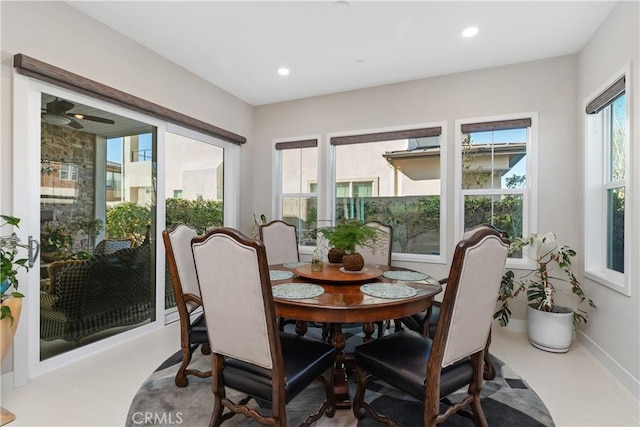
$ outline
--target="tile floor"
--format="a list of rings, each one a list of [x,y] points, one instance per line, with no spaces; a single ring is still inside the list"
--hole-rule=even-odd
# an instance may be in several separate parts
[[[141,384],[158,365],[178,349],[178,324],[174,323],[162,329],[34,379],[26,386],[4,393],[1,398],[2,406],[12,411],[18,418],[7,426],[124,426],[130,402]],[[529,344],[525,334],[507,331],[499,327],[494,330],[492,353],[515,369],[541,397],[547,406],[557,426],[640,426],[639,402],[598,363],[579,343],[575,343],[567,354],[552,354],[535,349]],[[323,418],[318,426],[355,425],[348,412],[334,419]],[[537,363],[530,363],[533,358]]]

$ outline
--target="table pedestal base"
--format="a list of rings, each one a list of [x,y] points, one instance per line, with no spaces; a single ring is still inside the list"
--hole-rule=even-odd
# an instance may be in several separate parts
[[[349,395],[349,388],[346,373],[344,368],[340,368],[334,367],[333,372],[334,390],[336,402],[336,409],[351,409],[351,403]]]

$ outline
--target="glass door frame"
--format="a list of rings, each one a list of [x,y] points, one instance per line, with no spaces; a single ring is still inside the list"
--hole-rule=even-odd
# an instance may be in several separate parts
[[[167,122],[166,132],[188,138],[195,141],[224,149],[223,164],[224,171],[223,186],[223,220],[225,226],[237,228],[239,215],[239,201],[237,196],[239,192],[239,182],[240,176],[238,167],[232,165],[239,165],[240,157],[240,148],[235,144],[226,142],[214,137],[173,124]],[[157,216],[165,221],[166,215],[166,153],[166,142],[158,151],[158,165],[163,164],[162,168],[158,167],[158,197]],[[163,256],[158,256],[157,263],[158,269],[156,277],[164,283],[166,270],[165,265],[166,259],[164,247],[160,248],[156,251]],[[179,315],[176,307],[169,310],[165,309],[165,325],[179,320]],[[161,233],[164,227],[158,227],[157,241],[162,242]],[[195,318],[200,314],[202,309],[198,308],[191,316]],[[164,138],[165,142],[169,138]]]
[[[165,254],[161,236],[165,219],[165,135],[167,131],[188,135],[195,139],[225,147],[224,221],[227,226],[236,227],[238,222],[238,195],[240,147],[235,144],[222,141],[118,106],[19,74],[13,70],[13,169],[12,173],[13,197],[13,215],[22,219],[18,235],[26,241],[28,234],[37,240],[40,234],[40,183],[41,127],[40,123],[41,97],[42,92],[132,118],[157,127],[157,191],[156,234],[152,237],[156,244],[156,312],[160,313],[153,322],[40,362],[39,348],[40,326],[39,312],[40,308],[40,284],[39,275],[40,259],[35,260],[34,266],[28,272],[21,272],[19,276],[22,291],[25,295],[22,314],[14,342],[13,376],[14,388],[23,385],[33,378],[90,354],[96,353],[120,343],[162,327],[168,322],[164,315],[164,282]]]

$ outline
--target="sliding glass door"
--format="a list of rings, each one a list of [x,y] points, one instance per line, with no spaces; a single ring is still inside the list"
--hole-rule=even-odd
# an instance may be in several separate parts
[[[202,232],[218,225],[237,227],[237,192],[239,153],[238,146],[82,95],[17,75],[14,90],[13,214],[21,218],[20,232],[41,244],[41,255],[20,282],[26,296],[18,333],[15,340],[14,381],[17,386],[46,371],[162,326],[177,317],[171,284],[165,277],[165,255],[160,234],[172,222],[185,222]]]
[[[215,140],[211,141],[200,135],[190,135],[188,131],[181,135],[178,130],[174,128],[174,132],[167,132],[166,137],[165,212],[165,228],[175,223],[184,223],[195,229],[200,235],[212,228],[224,225],[224,198],[225,152],[224,145]],[[165,267],[165,308],[170,311],[176,304],[173,286],[167,267]]]
[[[156,126],[43,92],[41,96],[40,179],[40,329],[40,361],[45,360],[150,323],[156,319],[155,289],[155,244],[151,237],[156,227],[156,169],[153,165],[157,156]]]

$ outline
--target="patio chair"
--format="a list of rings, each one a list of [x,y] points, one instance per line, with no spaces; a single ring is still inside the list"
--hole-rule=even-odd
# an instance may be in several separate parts
[[[99,254],[109,254],[125,248],[131,248],[135,246],[135,239],[131,238],[126,238],[124,239],[105,239],[99,242],[96,246],[94,250],[94,255]]]

